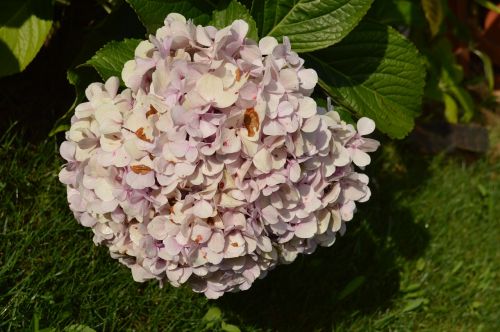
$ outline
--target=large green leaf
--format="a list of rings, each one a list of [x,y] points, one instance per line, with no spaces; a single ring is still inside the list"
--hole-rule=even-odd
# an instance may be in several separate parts
[[[231,24],[234,20],[241,19],[245,20],[249,25],[249,31],[247,35],[250,38],[257,40],[258,38],[257,26],[253,18],[248,9],[236,0],[232,0],[226,8],[222,10],[217,10],[213,12],[212,20],[210,24],[218,28],[223,28]]]
[[[269,35],[279,38],[286,36],[290,38],[294,50],[300,52],[306,52],[325,48],[338,42],[350,32],[367,12],[373,0],[254,0],[252,6],[252,13],[256,19],[261,36]]]
[[[188,19],[193,19],[196,24],[207,24],[210,19],[210,14],[213,8],[208,2],[201,0],[126,0],[137,14],[149,33],[154,34],[158,28],[164,25],[165,17],[170,13],[179,13],[183,15]]]
[[[122,41],[113,41],[108,43],[99,50],[91,59],[85,63],[94,67],[102,78],[103,80],[107,80],[110,76],[116,76],[121,77],[121,72],[126,61],[134,59],[134,51],[141,40],[137,39],[126,39]]]
[[[52,14],[53,8],[51,0],[0,0],[0,77],[22,71],[34,58],[43,45],[50,31],[52,24]]]
[[[366,116],[372,118],[376,123],[379,130],[395,138],[402,138],[412,130],[415,118],[420,112],[421,99],[425,80],[425,71],[421,57],[413,44],[392,28],[375,23],[363,22],[341,42],[334,46],[307,56],[308,63],[318,70],[319,74],[321,87],[334,98],[336,102],[358,116]]]

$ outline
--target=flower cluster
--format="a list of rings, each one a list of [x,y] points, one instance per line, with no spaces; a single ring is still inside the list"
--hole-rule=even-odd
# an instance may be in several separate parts
[[[378,142],[364,137],[375,129],[374,121],[362,117],[355,127],[342,121],[336,111],[320,109],[310,96],[318,80],[315,70],[303,68],[304,61],[293,51],[287,38],[280,45],[274,37],[264,37],[257,43],[247,38],[248,24],[240,19],[220,31],[210,26],[197,26],[178,14],[170,14],[156,34],[138,45],[134,59],[125,64],[121,76],[127,88],[119,94],[119,79],[113,76],[105,84],[93,83],[86,90],[87,102],[78,105],[60,151],[67,163],[60,173],[60,181],[67,185],[67,195],[70,207],[81,224],[94,230],[94,243],[108,246],[112,256],[130,268],[136,282],[150,279],[167,280],[175,286],[186,284],[210,298],[216,298],[228,291],[244,290],[278,264],[292,262],[299,253],[312,253],[318,245],[331,246],[338,231],[342,233],[355,211],[355,202],[365,202],[370,196],[367,175],[356,172],[354,166],[363,167],[371,163],[368,153],[377,150]]]

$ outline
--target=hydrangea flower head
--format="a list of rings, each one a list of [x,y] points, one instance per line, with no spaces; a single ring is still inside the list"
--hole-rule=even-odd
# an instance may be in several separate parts
[[[369,152],[377,150],[378,141],[364,137],[374,130],[374,121],[362,117],[355,127],[342,121],[336,111],[320,109],[310,96],[318,80],[316,72],[303,66],[304,62],[292,49],[286,36],[281,45],[274,37],[264,37],[258,43],[247,38],[248,24],[240,19],[220,31],[210,26],[197,26],[178,14],[170,14],[156,34],[138,45],[134,58],[123,65],[122,78],[127,88],[119,93],[119,79],[113,76],[104,83],[93,83],[86,90],[87,102],[78,105],[60,151],[67,163],[60,173],[60,181],[66,185],[70,207],[79,223],[93,230],[95,243],[108,246],[112,256],[130,268],[136,282],[151,279],[169,282],[175,286],[186,284],[210,298],[217,298],[229,291],[245,290],[278,264],[293,262],[299,253],[312,253],[316,247],[333,245],[337,233],[345,232],[345,222],[352,219],[356,204],[369,199],[368,177],[354,169],[370,164]]]

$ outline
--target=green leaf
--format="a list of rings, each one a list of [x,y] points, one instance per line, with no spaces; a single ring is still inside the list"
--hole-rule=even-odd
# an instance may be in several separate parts
[[[475,2],[484,7],[498,14],[500,14],[500,7],[496,7],[498,6],[494,3],[490,1],[486,0],[475,0]]]
[[[446,93],[443,94],[443,99],[445,106],[444,114],[447,121],[454,124],[458,123],[458,113],[459,113],[457,104],[452,96]]]
[[[339,104],[358,116],[366,116],[372,118],[376,123],[378,129],[394,138],[403,138],[412,130],[414,123],[414,118],[420,114],[420,108],[425,80],[425,70],[422,59],[414,45],[392,28],[375,23],[363,22],[340,43],[327,49],[306,56],[307,63],[318,71],[320,79],[319,85]]]
[[[328,47],[338,42],[348,34],[359,22],[368,10],[373,0],[324,0],[320,1],[302,0],[253,0],[252,13],[256,19],[261,36],[269,35],[280,39],[284,36],[289,37],[294,50],[298,52],[307,52]]]
[[[96,332],[95,330],[85,325],[79,324],[75,324],[65,327],[63,331],[66,332]]]
[[[43,45],[52,27],[52,16],[53,6],[51,0],[0,0],[0,77],[23,71],[34,58]]]
[[[226,8],[222,10],[217,10],[213,12],[213,16],[210,24],[218,28],[223,28],[231,24],[234,20],[241,19],[245,20],[249,25],[249,31],[247,35],[250,39],[258,40],[258,33],[256,24],[253,18],[248,9],[236,0],[232,0]]]
[[[405,312],[409,312],[417,309],[423,305],[428,303],[428,300],[425,298],[418,298],[416,299],[415,299],[408,301],[406,305],[403,309],[402,311]]]
[[[216,321],[220,319],[222,314],[220,309],[217,307],[211,307],[203,317],[202,320],[207,322]]]
[[[210,19],[209,13],[214,9],[206,1],[200,0],[126,0],[137,14],[149,33],[154,34],[158,28],[164,25],[164,20],[169,13],[178,13],[183,15],[188,19],[192,19],[197,24],[207,24]]]
[[[347,297],[353,293],[358,289],[365,283],[366,279],[366,277],[362,276],[357,276],[348,283],[342,290],[337,297],[338,300],[341,300]]]
[[[459,104],[463,111],[461,121],[465,122],[469,122],[472,118],[474,116],[475,110],[474,102],[469,92],[460,85],[461,77],[451,71],[449,67],[443,67],[440,80],[440,86],[443,92],[448,94],[454,97]]]
[[[493,66],[490,57],[485,53],[479,50],[476,49],[472,51],[482,60],[484,71],[486,80],[488,85],[488,88],[491,94],[493,92],[495,80]]]
[[[91,59],[85,63],[94,67],[102,78],[103,80],[107,80],[110,76],[116,76],[121,77],[121,73],[125,62],[133,59],[135,50],[141,40],[137,39],[126,39],[122,41],[112,41],[103,46]]]
[[[427,20],[429,24],[431,35],[433,37],[438,33],[444,18],[443,0],[421,0],[423,9]]]
[[[222,321],[221,328],[222,330],[226,332],[241,332],[241,330],[236,325],[230,324],[223,322]]]
[[[420,4],[414,0],[380,0],[374,2],[366,16],[381,24],[387,24],[396,27],[403,25],[412,27],[412,29],[419,28],[426,26],[426,20]]]
[[[425,269],[426,264],[425,260],[423,258],[419,258],[416,263],[416,267],[417,271],[421,271]]]

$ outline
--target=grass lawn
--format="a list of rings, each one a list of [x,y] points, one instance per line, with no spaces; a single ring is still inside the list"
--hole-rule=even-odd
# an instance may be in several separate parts
[[[167,285],[161,290],[156,282],[140,284],[134,282],[128,269],[109,257],[106,248],[93,246],[91,231],[77,224],[67,206],[64,187],[56,179],[62,161],[58,158],[55,139],[34,146],[8,133],[0,144],[0,331],[35,331],[50,327],[56,332],[72,324],[83,324],[99,331],[195,331],[230,330],[234,324],[244,331],[366,331],[379,330],[402,331],[500,331],[500,249],[500,164],[484,159],[468,164],[457,157],[452,160],[439,157],[426,159],[416,154],[406,145],[386,145],[376,156],[374,165],[369,170],[372,180],[373,199],[361,206],[345,236],[338,238],[333,247],[319,250],[311,256],[300,256],[293,265],[279,267],[246,292],[226,295],[213,302],[184,288],[177,289]],[[209,324],[201,318],[213,306],[220,308],[223,319]]]

